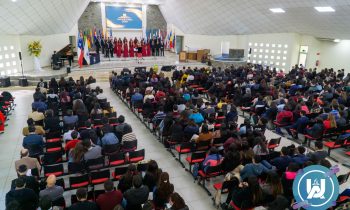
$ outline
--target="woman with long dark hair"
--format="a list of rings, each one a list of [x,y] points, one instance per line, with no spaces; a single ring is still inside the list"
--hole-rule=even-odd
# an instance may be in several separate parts
[[[179,194],[175,192],[176,193],[171,194],[170,196],[169,203],[171,206],[170,210],[189,210],[188,206],[185,204],[184,200]]]
[[[126,172],[121,178],[118,185],[118,190],[119,190],[123,193],[125,192],[132,187],[132,184],[133,176],[138,175],[139,173],[135,165],[134,164],[130,164]]]
[[[161,173],[163,172],[161,171],[163,170],[159,169],[157,162],[154,160],[150,160],[148,164],[148,166],[145,175],[143,179],[143,184],[147,186],[150,192],[152,192],[158,181]]]
[[[166,172],[162,172],[158,183],[154,191],[153,196],[153,200],[156,207],[163,208],[165,204],[168,200],[170,196],[173,192],[174,191],[174,187],[173,184],[170,183],[169,178],[169,174]]]

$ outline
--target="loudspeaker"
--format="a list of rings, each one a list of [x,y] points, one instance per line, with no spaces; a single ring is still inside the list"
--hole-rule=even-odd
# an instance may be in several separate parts
[[[24,76],[23,78],[19,78],[19,86],[26,87],[24,86],[28,86],[28,82],[26,78]]]
[[[0,87],[7,87],[11,86],[10,77],[0,77]]]
[[[19,54],[19,59],[22,60],[22,56],[20,51]]]

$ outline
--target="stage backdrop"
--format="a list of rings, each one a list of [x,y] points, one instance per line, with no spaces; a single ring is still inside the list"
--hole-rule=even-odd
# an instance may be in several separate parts
[[[142,30],[142,7],[134,7],[120,6],[106,5],[105,9],[106,11],[106,20],[107,28],[110,28],[120,30]]]

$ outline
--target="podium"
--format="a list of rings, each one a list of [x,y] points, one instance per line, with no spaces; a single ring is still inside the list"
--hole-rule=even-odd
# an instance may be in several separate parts
[[[186,62],[186,55],[187,57],[186,51],[181,51],[179,54],[179,62]]]

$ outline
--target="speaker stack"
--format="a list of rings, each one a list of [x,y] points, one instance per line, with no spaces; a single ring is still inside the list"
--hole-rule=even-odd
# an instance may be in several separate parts
[[[22,73],[22,77],[19,78],[19,86],[23,86],[22,87],[28,86],[28,82],[26,76],[25,78],[24,73],[22,59],[22,55],[20,51],[19,53],[19,57],[21,64]]]

